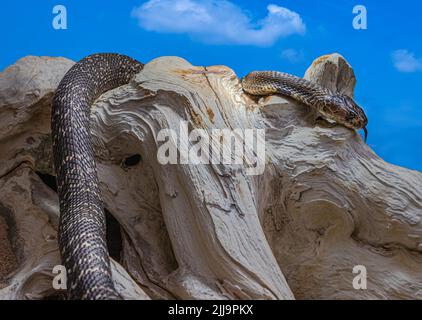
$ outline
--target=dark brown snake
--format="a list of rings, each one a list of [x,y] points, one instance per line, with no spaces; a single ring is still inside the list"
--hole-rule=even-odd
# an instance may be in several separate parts
[[[69,299],[121,299],[115,288],[112,280],[110,262],[105,238],[106,234],[104,209],[97,175],[93,148],[90,132],[90,109],[92,104],[102,93],[127,83],[143,68],[143,64],[129,57],[117,54],[106,53],[88,56],[77,63],[65,74],[54,95],[52,107],[52,132],[54,163],[56,172],[60,207],[60,218],[58,234],[61,257],[67,271],[68,280],[67,293]],[[288,96],[315,109],[324,117],[335,121],[349,128],[357,129],[366,128],[367,120],[362,109],[349,97],[332,92],[308,81],[288,74],[276,72],[252,72],[242,80],[243,89],[249,94],[258,95],[280,94]]]

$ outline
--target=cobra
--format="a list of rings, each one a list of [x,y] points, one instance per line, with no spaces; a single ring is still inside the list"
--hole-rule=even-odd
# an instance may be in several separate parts
[[[68,299],[121,299],[113,284],[109,256],[106,243],[106,225],[102,199],[97,174],[93,147],[90,132],[90,109],[92,104],[102,93],[127,83],[143,68],[143,64],[127,56],[111,53],[89,55],[77,63],[65,74],[58,87],[53,98],[51,119],[53,154],[60,206],[60,217],[58,235],[61,258],[67,270],[68,282]],[[242,80],[244,90],[250,94],[257,95],[280,94],[288,96],[312,107],[326,117],[350,128],[358,129],[366,127],[367,120],[363,111],[351,98],[334,93],[317,85],[285,73],[271,72],[252,72]]]

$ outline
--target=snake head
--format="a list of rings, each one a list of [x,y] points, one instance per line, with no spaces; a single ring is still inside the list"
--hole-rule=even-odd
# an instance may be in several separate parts
[[[324,115],[329,118],[349,128],[358,130],[363,129],[365,133],[365,141],[366,141],[368,134],[366,127],[368,123],[368,120],[363,109],[350,97],[346,95],[342,94],[334,94],[324,99],[324,105],[322,109]]]
[[[368,119],[364,111],[351,97],[344,95],[340,96],[343,100],[345,105],[347,105],[347,112],[346,121],[353,127],[351,128],[359,129],[363,129],[365,134],[365,142],[367,141],[368,133],[367,129]]]

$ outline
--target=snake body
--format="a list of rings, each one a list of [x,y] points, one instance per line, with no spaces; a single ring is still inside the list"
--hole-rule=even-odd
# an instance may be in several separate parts
[[[364,111],[352,98],[346,95],[334,92],[315,83],[286,73],[274,71],[255,71],[248,74],[242,81],[243,90],[250,94],[262,96],[273,94],[280,94],[294,99],[316,110],[323,118],[334,121],[339,124],[351,129],[363,129],[365,132],[365,141],[367,137],[367,132],[366,128],[368,121]]]
[[[54,95],[52,107],[52,131],[53,153],[60,205],[59,242],[61,257],[67,271],[68,281],[68,298],[73,299],[121,299],[112,282],[109,256],[106,244],[105,216],[99,185],[90,133],[90,106],[104,92],[127,83],[143,68],[143,64],[127,56],[116,54],[94,54],[83,59],[77,63],[65,74]],[[256,95],[280,94],[288,96],[314,108],[324,116],[350,128],[358,129],[366,127],[367,120],[362,110],[351,98],[337,94],[305,80],[284,73],[272,72],[252,72],[242,80],[243,88],[248,93]]]
[[[114,287],[111,276],[110,262],[105,237],[105,218],[96,170],[93,149],[90,134],[90,108],[95,99],[105,92],[129,82],[134,75],[142,69],[143,65],[133,59],[126,56],[115,54],[96,54],[87,57],[75,64],[65,75],[61,81],[54,95],[52,107],[52,133],[53,153],[60,205],[59,242],[61,257],[67,272],[68,284],[67,292],[70,299],[116,299],[120,298]]]

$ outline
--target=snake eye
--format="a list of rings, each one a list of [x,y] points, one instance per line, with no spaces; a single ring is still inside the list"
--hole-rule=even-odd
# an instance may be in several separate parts
[[[351,111],[350,110],[347,114],[346,119],[346,121],[351,122],[356,119],[357,115],[355,112]]]

